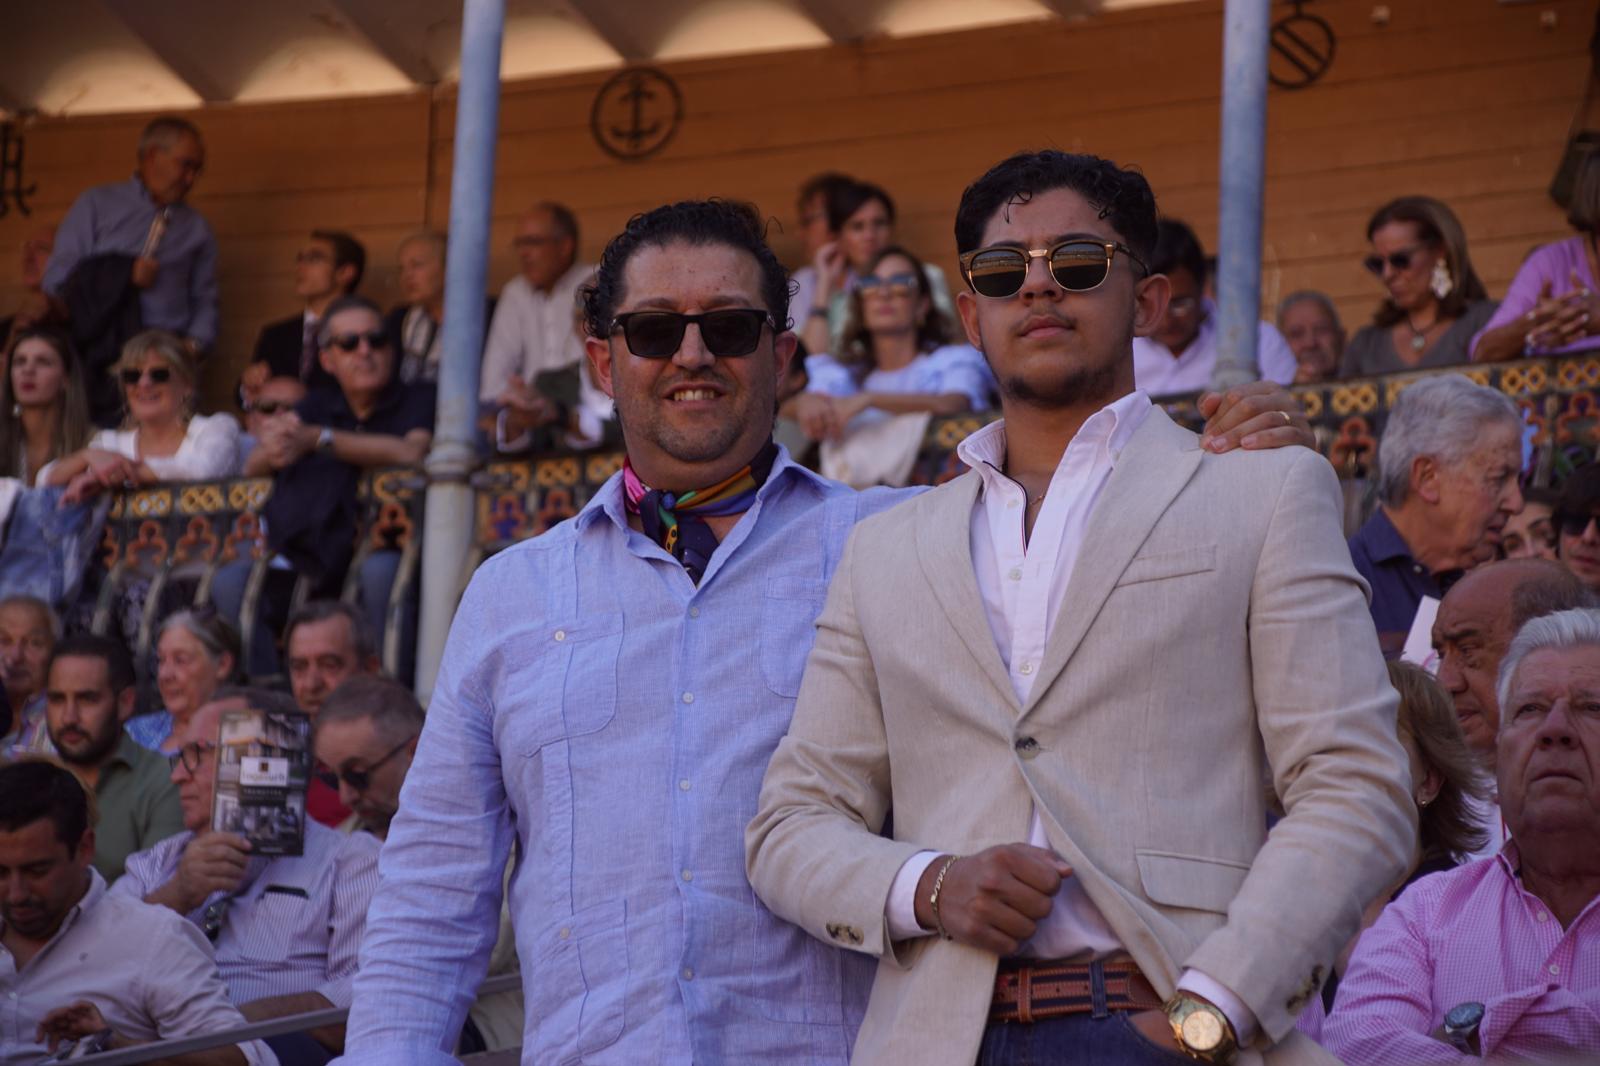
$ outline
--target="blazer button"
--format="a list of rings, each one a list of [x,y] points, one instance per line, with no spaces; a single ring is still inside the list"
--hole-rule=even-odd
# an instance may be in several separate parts
[[[1042,749],[1038,742],[1033,737],[1022,737],[1015,740],[1014,748],[1023,759],[1031,759],[1037,756]]]

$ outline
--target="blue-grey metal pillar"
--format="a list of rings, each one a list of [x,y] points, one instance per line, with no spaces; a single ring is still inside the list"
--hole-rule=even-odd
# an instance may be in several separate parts
[[[461,70],[455,130],[444,315],[435,435],[426,464],[429,481],[423,539],[422,592],[415,688],[424,705],[430,697],[464,575],[462,569],[471,547],[474,495],[468,479],[476,460],[477,416],[493,185],[505,0],[464,0],[461,48]]]
[[[1220,214],[1216,289],[1218,304],[1218,355],[1212,377],[1213,388],[1222,389],[1259,378],[1259,335],[1268,48],[1270,31],[1269,0],[1227,0],[1224,15],[1223,86],[1220,167]]]

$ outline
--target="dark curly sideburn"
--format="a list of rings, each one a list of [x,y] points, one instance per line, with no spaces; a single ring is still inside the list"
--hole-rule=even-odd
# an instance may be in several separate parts
[[[1145,263],[1150,262],[1157,235],[1157,215],[1154,195],[1143,174],[1095,156],[1051,150],[1018,153],[997,164],[963,192],[955,223],[955,238],[961,254],[979,247],[987,224],[1003,206],[1028,202],[1032,197],[1059,188],[1069,188],[1087,200]]]
[[[766,243],[764,219],[753,205],[739,201],[713,199],[672,203],[632,217],[622,232],[608,243],[600,259],[594,282],[582,291],[585,330],[590,336],[608,337],[617,307],[625,300],[623,278],[628,261],[642,248],[679,242],[694,246],[725,245],[750,253],[761,267],[763,302],[780,329],[789,329],[788,308],[791,292],[789,274]]]

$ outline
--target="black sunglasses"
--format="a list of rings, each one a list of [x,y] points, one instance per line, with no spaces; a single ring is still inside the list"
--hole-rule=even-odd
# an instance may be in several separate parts
[[[337,772],[337,778],[358,792],[364,793],[371,783],[372,773],[391,760],[415,740],[413,736],[402,743],[364,769],[341,768]]]
[[[286,401],[267,400],[254,402],[249,408],[250,413],[272,416],[280,412],[293,410],[295,405]]]
[[[168,383],[172,376],[172,370],[168,367],[157,367],[142,368],[124,368],[120,373],[120,379],[123,385],[131,387],[139,384],[146,375],[154,385],[162,385]]]
[[[985,297],[999,299],[1014,296],[1024,287],[1031,259],[1046,258],[1051,278],[1063,289],[1070,292],[1086,292],[1098,288],[1109,275],[1114,256],[1120,252],[1143,273],[1148,273],[1148,267],[1131,249],[1121,243],[1080,240],[1067,240],[1046,249],[1023,249],[1012,247],[994,247],[974,250],[960,256],[959,262],[964,278],[975,293]]]
[[[1397,272],[1407,271],[1411,266],[1414,258],[1420,249],[1415,247],[1394,252],[1386,256],[1375,254],[1367,256],[1363,261],[1363,267],[1375,276],[1382,277],[1385,263]]]
[[[1570,537],[1578,537],[1583,535],[1588,528],[1591,522],[1600,521],[1600,514],[1557,514],[1555,518],[1555,522],[1561,534]]]
[[[619,314],[612,321],[611,332],[622,329],[630,353],[643,358],[664,359],[672,357],[680,349],[688,324],[699,326],[702,344],[715,357],[741,357],[751,354],[759,344],[763,326],[770,324],[776,333],[778,326],[767,312],[752,308],[737,308],[692,314],[663,311],[644,311]]]
[[[355,351],[364,339],[371,350],[386,349],[389,345],[388,335],[382,329],[363,333],[349,333],[330,336],[327,341],[327,345],[345,352]]]

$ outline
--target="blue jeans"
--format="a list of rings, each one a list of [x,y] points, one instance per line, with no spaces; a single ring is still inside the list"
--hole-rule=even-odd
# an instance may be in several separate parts
[[[1129,1011],[1107,1009],[1105,983],[1097,965],[1091,973],[1091,992],[1094,1004],[1092,1012],[1033,1022],[991,1022],[984,1031],[976,1066],[1168,1066],[1194,1062],[1173,1046],[1163,1047],[1152,1043],[1129,1022]]]

